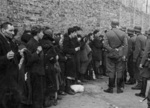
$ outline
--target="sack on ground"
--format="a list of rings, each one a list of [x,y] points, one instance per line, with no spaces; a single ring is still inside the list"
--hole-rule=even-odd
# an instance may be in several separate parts
[[[73,92],[79,93],[84,92],[84,86],[82,85],[71,85],[71,89],[75,91]]]

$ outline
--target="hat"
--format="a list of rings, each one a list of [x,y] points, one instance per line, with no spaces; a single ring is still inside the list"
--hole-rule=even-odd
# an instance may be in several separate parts
[[[72,27],[73,28],[69,28],[68,31],[68,35],[72,34],[72,33],[76,32],[76,28]]]
[[[47,29],[43,31],[44,35],[47,35],[52,36],[53,35],[53,31],[51,29]]]
[[[135,32],[141,32],[142,28],[139,26],[135,26],[134,29]]]
[[[148,35],[150,35],[150,28],[147,32]]]
[[[117,20],[112,20],[111,22],[111,26],[119,26],[119,21]]]
[[[127,30],[128,35],[129,34],[134,34],[134,29],[130,28]]]
[[[44,37],[45,38],[47,38],[52,39],[53,37],[53,31],[51,29],[47,29],[43,31]]]
[[[79,26],[75,26],[72,28],[76,29],[76,31],[82,30]]]
[[[96,34],[100,31],[98,29],[94,31],[93,34]]]
[[[126,32],[126,27],[123,27],[123,26],[119,29],[121,30],[125,32]]]

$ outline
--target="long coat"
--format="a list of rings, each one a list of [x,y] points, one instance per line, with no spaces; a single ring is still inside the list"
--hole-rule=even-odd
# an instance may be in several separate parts
[[[66,67],[66,76],[69,77],[76,78],[76,66],[75,59],[76,57],[75,44],[73,41],[73,39],[71,39],[67,34],[64,38],[63,45],[63,50],[66,56],[67,56]]]
[[[146,42],[146,45],[145,50],[143,54],[142,61],[141,59],[141,64],[144,65],[144,64],[148,58],[148,54],[150,53],[150,38],[149,36]],[[150,69],[148,67],[144,67],[141,71],[141,76],[146,78],[150,78]]]
[[[144,48],[145,50],[146,41],[146,37],[143,35],[138,35],[135,42],[135,49],[133,53],[133,60],[134,62],[139,61],[137,60],[143,56]]]
[[[28,66],[30,66],[29,69],[31,79],[32,95],[32,104],[33,108],[41,108],[43,106],[44,94],[44,84],[43,86],[44,82],[45,71],[44,68],[44,56],[43,51],[38,54],[36,52],[37,49],[40,44],[38,41],[33,38],[27,43],[27,47],[31,53],[31,58],[29,60]]]
[[[133,67],[134,71],[134,78],[138,80],[140,77],[140,71],[142,70],[139,69],[139,65],[141,61],[144,51],[146,43],[146,37],[143,35],[138,35],[135,42],[135,49],[133,53],[133,57],[134,67],[133,65],[134,69]]]
[[[44,52],[44,63],[46,75],[46,82],[48,87],[51,86],[51,90],[57,91],[59,88],[59,82],[60,82],[58,78],[59,73],[58,73],[54,67],[54,65],[56,62],[56,57],[57,53],[56,53],[54,45],[52,44],[52,40],[51,42],[47,37],[44,36],[44,37],[40,42]]]
[[[1,98],[5,97],[5,95],[9,94],[5,92],[11,92],[11,90],[16,90],[16,91],[20,90],[17,88],[19,88],[18,83],[19,69],[18,65],[20,56],[19,57],[18,48],[11,39],[9,39],[5,38],[1,33],[0,35],[0,105],[3,99]],[[6,56],[9,51],[11,51],[12,50],[15,54],[15,55],[13,59],[9,60],[8,60]]]
[[[42,51],[39,55],[36,53],[36,51],[38,46],[40,46],[40,43],[33,38],[31,39],[30,40],[27,44],[27,48],[28,48],[30,52],[31,50],[31,58],[29,62],[31,64],[30,71],[32,73],[37,73],[39,75],[45,75],[44,66],[44,55]]]
[[[90,46],[92,50],[92,52],[93,60],[100,61],[102,61],[102,50],[103,46],[102,41],[97,38],[95,38],[90,44]]]

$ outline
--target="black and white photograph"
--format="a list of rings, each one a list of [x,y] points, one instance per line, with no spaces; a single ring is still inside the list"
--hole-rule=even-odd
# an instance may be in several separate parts
[[[0,0],[0,108],[150,108],[150,0]]]

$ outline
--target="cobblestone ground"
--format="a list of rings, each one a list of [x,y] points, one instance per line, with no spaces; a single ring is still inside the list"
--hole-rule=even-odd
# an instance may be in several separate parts
[[[131,90],[131,88],[133,85],[132,86],[126,85],[125,86],[124,93],[120,94],[118,94],[116,93],[116,89],[114,89],[114,93],[112,94],[108,94],[103,92],[104,89],[107,89],[107,83],[108,85],[107,78],[103,78],[105,79],[101,79],[93,81],[88,81],[85,85],[84,83],[85,89],[86,90],[82,93],[79,93],[73,96],[69,95],[65,96],[58,104],[57,106],[53,106],[49,108],[147,108],[147,101],[145,101],[141,103],[140,100],[144,99],[143,98],[137,97],[136,98],[135,93],[141,92],[138,90]]]

